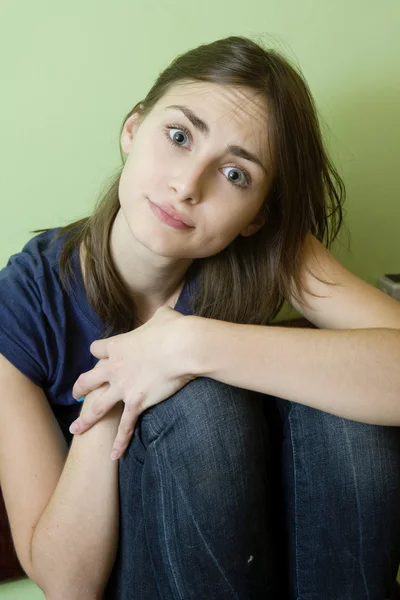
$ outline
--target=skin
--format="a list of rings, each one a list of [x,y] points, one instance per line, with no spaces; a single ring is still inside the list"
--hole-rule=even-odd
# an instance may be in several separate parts
[[[130,291],[141,321],[150,319],[157,308],[163,305],[173,307],[182,288],[185,273],[194,259],[214,255],[230,244],[238,235],[249,236],[258,231],[264,222],[261,210],[272,178],[271,159],[268,141],[268,114],[266,102],[249,89],[201,82],[186,81],[173,85],[142,121],[137,112],[126,121],[121,136],[121,146],[126,158],[120,182],[119,193],[121,207],[114,224],[110,240],[112,256],[117,270]],[[157,219],[151,210],[147,198],[159,205],[167,204],[191,219],[193,227],[183,230],[175,229]],[[210,130],[207,136],[199,131],[180,110],[166,108],[172,105],[185,105],[207,124]],[[258,158],[262,166],[249,160],[226,153],[226,147],[231,144],[242,146]],[[245,171],[251,179],[247,187]],[[237,180],[232,183],[228,177],[232,177]],[[188,130],[190,137],[182,128]]]

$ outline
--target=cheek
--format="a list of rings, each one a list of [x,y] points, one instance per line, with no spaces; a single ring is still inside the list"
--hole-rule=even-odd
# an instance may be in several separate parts
[[[173,158],[173,154],[167,146],[168,142],[159,137],[155,138],[150,138],[143,140],[138,140],[138,144],[130,157],[131,161],[129,171],[133,185],[135,183],[144,193],[149,193],[158,184],[165,183],[166,178],[171,171],[177,160]]]
[[[199,250],[203,251],[202,255],[205,256],[218,253],[228,246],[239,234],[242,229],[243,229],[242,222],[232,216],[224,209],[216,211],[212,211],[212,213],[207,220],[205,229],[201,233],[200,237]]]
[[[230,239],[231,242],[247,224],[252,220],[253,212],[246,207],[246,198],[235,198],[233,201],[232,194],[224,197],[222,202],[219,202],[214,211],[212,222],[213,227],[215,231],[219,231],[221,236],[225,239]]]
[[[119,184],[119,197],[121,205],[124,205],[125,201],[129,201],[129,197],[130,197],[132,193],[133,183],[134,177],[130,165],[127,160],[124,166],[120,179]]]
[[[121,204],[126,200],[128,200],[134,194],[140,193],[144,186],[145,181],[151,177],[151,172],[149,168],[149,163],[145,152],[132,152],[129,156],[125,164],[121,175],[119,187],[119,192]]]

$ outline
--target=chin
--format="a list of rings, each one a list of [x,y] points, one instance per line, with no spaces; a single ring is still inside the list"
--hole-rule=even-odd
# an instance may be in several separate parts
[[[153,253],[161,257],[170,258],[183,258],[182,253],[183,250],[181,241],[168,239],[169,236],[163,235],[158,231],[157,232],[153,230],[148,232],[147,234],[143,234],[135,235],[136,240],[143,246]]]

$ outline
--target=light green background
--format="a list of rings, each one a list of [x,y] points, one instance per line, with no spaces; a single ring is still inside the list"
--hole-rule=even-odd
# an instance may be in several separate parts
[[[4,265],[9,255],[20,250],[34,228],[62,225],[85,215],[92,209],[101,186],[119,163],[118,132],[122,118],[135,103],[142,98],[157,75],[175,55],[199,44],[232,34],[242,34],[263,39],[299,63],[316,100],[332,156],[347,186],[346,221],[351,240],[350,253],[347,249],[347,235],[333,251],[347,267],[374,285],[383,273],[400,272],[400,195],[399,191],[400,121],[400,4],[398,0],[383,0],[379,4],[362,0],[229,0],[146,0],[70,0],[64,3],[53,0],[3,0],[0,17],[1,103],[1,134],[0,141],[1,175],[0,266]]]

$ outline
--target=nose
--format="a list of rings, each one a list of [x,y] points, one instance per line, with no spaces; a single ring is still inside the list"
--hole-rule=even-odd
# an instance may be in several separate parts
[[[191,203],[196,203],[200,202],[202,195],[204,168],[201,166],[190,166],[188,163],[184,166],[180,166],[179,170],[175,170],[169,181],[169,188],[177,201],[188,201]]]

